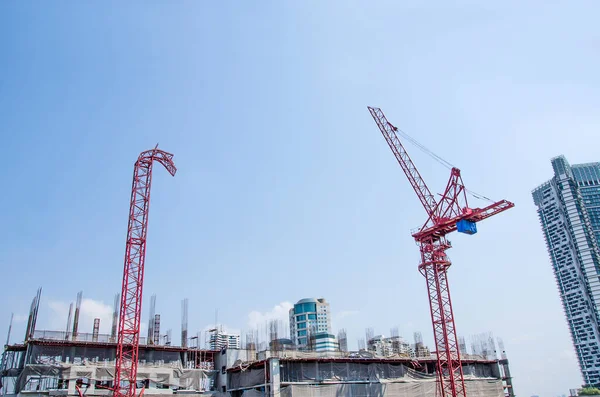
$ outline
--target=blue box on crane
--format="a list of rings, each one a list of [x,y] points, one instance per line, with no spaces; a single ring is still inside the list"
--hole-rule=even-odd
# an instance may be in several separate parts
[[[463,219],[457,222],[457,231],[463,233],[471,235],[477,233],[477,229],[476,224],[477,223]]]

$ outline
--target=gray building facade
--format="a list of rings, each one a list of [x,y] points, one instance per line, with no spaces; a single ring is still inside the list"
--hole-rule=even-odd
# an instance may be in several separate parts
[[[593,163],[570,165],[563,155],[550,160],[555,174],[552,179],[536,188],[532,193],[548,249],[565,314],[585,385],[600,385],[600,211],[600,163]]]

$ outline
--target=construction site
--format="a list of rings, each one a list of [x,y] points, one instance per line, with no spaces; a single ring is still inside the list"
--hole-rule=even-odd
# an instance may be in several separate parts
[[[429,152],[438,161],[445,162],[450,170],[450,178],[443,194],[436,196],[430,191],[401,143],[400,136],[412,142],[412,138],[390,123],[379,108],[368,107],[369,111],[425,210],[426,221],[412,236],[419,247],[421,261],[418,270],[426,280],[434,340],[433,349],[426,348],[419,334],[414,344],[407,344],[393,329],[389,338],[368,332],[356,351],[349,351],[344,331],[333,349],[321,351],[309,340],[307,347],[298,348],[293,341],[273,332],[261,344],[256,336],[247,336],[245,341],[222,334],[218,328],[208,330],[202,345],[200,335],[188,336],[188,301],[182,301],[181,346],[172,345],[171,331],[161,332],[160,315],[155,313],[155,296],[151,299],[147,335],[141,336],[142,292],[143,288],[150,195],[153,165],[159,163],[174,177],[176,170],[172,155],[155,147],[141,153],[135,162],[129,212],[121,294],[116,296],[110,334],[99,334],[100,318],[94,321],[92,333],[79,333],[79,323],[82,292],[71,306],[64,330],[38,330],[36,326],[41,298],[41,288],[33,299],[24,338],[21,343],[10,343],[10,332],[2,355],[0,392],[8,396],[89,396],[140,397],[144,395],[190,394],[224,396],[367,396],[513,397],[514,393],[508,362],[503,346],[488,338],[477,338],[468,352],[465,341],[457,336],[447,276],[451,264],[445,252],[452,246],[445,236],[454,231],[469,234],[477,233],[476,223],[513,207],[512,203],[505,200],[494,202],[483,208],[470,208],[460,170]]]
[[[188,394],[223,396],[257,396],[274,395],[297,396],[426,396],[435,395],[438,383],[436,372],[437,358],[423,343],[419,333],[415,333],[415,344],[409,344],[392,329],[392,336],[372,335],[373,329],[366,329],[366,344],[357,351],[348,351],[344,329],[337,335],[341,346],[335,351],[319,352],[310,347],[301,350],[278,335],[275,322],[270,322],[269,342],[260,341],[255,332],[247,333],[240,349],[238,340],[232,341],[217,329],[207,330],[204,348],[199,335],[187,337],[187,302],[183,302],[181,346],[172,346],[170,330],[161,335],[159,315],[151,316],[153,327],[148,329],[148,336],[140,337],[139,343],[136,388],[139,393],[155,395]],[[85,396],[106,396],[114,393],[117,346],[116,319],[114,315],[110,334],[98,334],[99,320],[95,320],[93,333],[78,333],[80,293],[73,311],[69,314],[66,331],[35,330],[39,307],[40,291],[33,299],[24,343],[5,345],[2,363],[2,394],[9,396]],[[501,341],[484,334],[472,338],[469,351],[463,338],[460,345],[466,391],[473,396],[512,396],[512,384],[508,360]]]

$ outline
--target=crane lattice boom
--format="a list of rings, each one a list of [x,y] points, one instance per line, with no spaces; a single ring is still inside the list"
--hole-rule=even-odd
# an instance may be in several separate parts
[[[115,370],[114,397],[135,397],[136,389],[139,343],[142,295],[149,207],[153,164],[155,160],[164,166],[173,177],[177,170],[172,160],[173,155],[156,148],[140,153],[134,168],[128,227],[120,309],[119,326]]]
[[[434,196],[426,185],[424,181],[401,142],[396,133],[397,128],[388,122],[381,109],[377,108],[368,107],[371,114],[381,131],[388,144],[406,175],[426,211],[429,215],[433,214],[437,204]]]

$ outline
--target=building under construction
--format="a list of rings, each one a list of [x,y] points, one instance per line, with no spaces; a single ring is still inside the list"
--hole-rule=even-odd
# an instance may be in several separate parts
[[[198,337],[187,338],[187,299],[182,303],[182,346],[172,346],[169,332],[162,336],[160,329],[159,315],[155,313],[155,297],[151,298],[148,337],[141,337],[138,359],[136,389],[145,394],[159,395],[188,394],[223,396],[414,396],[434,395],[438,382],[436,372],[437,356],[424,347],[420,334],[415,334],[415,345],[409,346],[392,329],[392,337],[372,336],[372,329],[368,329],[368,349],[352,353],[341,348],[336,351],[322,351],[298,350],[296,346],[278,338],[277,332],[270,333],[271,343],[259,344],[256,335],[247,336],[243,350],[225,344],[219,351],[209,346],[215,341],[212,336],[206,338],[208,348],[202,349]],[[79,318],[82,293],[78,293],[75,309],[71,306],[65,331],[36,330],[41,290],[33,300],[23,343],[7,344],[2,355],[0,394],[11,396],[106,396],[113,395],[117,346],[116,324],[118,320],[114,314],[111,334],[99,334],[99,320],[95,319],[92,333],[79,332]],[[500,342],[500,359],[491,335],[482,335],[473,339],[471,354],[464,352],[462,361],[466,388],[470,397],[493,397],[514,396],[507,360]]]
[[[28,395],[32,393],[43,395],[79,395],[79,393],[91,396],[96,395],[112,395],[113,382],[115,371],[116,343],[111,341],[110,335],[81,333],[74,337],[71,333],[55,331],[35,331],[32,337],[23,344],[7,345],[3,354],[2,371],[2,395]],[[216,373],[214,362],[217,352],[201,349],[149,344],[142,340],[139,348],[138,382],[139,389],[145,388],[145,394],[171,394],[176,390],[186,390],[196,393],[210,391],[213,387]]]
[[[48,395],[109,395],[113,394],[118,341],[117,332],[119,295],[116,294],[112,319],[111,334],[99,334],[100,319],[94,319],[92,333],[79,332],[82,292],[78,292],[75,307],[71,303],[65,331],[36,330],[36,326],[41,295],[40,288],[32,302],[23,343],[9,344],[12,322],[0,365],[0,395],[27,395],[31,394]],[[172,346],[170,329],[163,336],[160,326],[160,314],[155,313],[156,296],[152,295],[151,299],[148,328],[148,337],[141,337],[138,358],[138,386],[147,394],[171,394],[175,391],[187,390],[193,393],[209,392],[214,389],[216,375],[215,358],[217,351],[201,348],[197,339],[188,346],[187,329],[187,299],[182,302],[182,346]]]
[[[234,396],[434,396],[437,384],[435,356],[413,358],[400,355],[381,357],[369,351],[353,352],[315,352],[288,350],[225,349],[217,351],[188,347],[148,344],[141,339],[137,380],[137,388],[151,395],[186,394]],[[80,333],[75,337],[70,333],[55,331],[34,331],[32,337],[22,344],[7,345],[3,354],[2,373],[2,395],[25,396],[29,395],[46,396],[101,396],[112,395],[115,366],[116,343],[111,341],[111,335]],[[463,362],[465,382],[469,397],[503,397],[512,395],[508,360],[465,355]]]
[[[276,352],[262,352],[246,361],[239,355],[245,351],[223,352],[217,361],[217,365],[223,364],[217,380],[220,391],[232,396],[332,396],[396,396],[400,397],[435,396],[438,383],[435,371],[437,360],[435,356],[424,358],[412,359],[405,357],[380,357],[363,352],[347,353],[327,353],[292,351]],[[512,391],[507,387],[508,365],[507,360],[490,360],[479,357],[468,357],[462,361],[466,386],[469,397],[500,397],[512,395]]]

